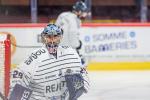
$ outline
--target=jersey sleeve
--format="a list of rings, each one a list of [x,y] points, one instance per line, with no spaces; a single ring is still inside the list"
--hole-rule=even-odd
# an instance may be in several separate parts
[[[88,75],[87,69],[86,68],[82,66],[81,59],[77,52],[75,51],[77,50],[75,50],[71,48],[69,48],[71,49],[66,51],[70,51],[75,54],[78,59],[78,60],[80,63],[80,69],[77,70],[77,73],[73,73],[75,76],[76,78],[76,75],[82,76],[80,77],[81,81],[82,83],[83,81],[83,85],[82,88],[84,91],[84,93],[87,93],[89,91],[90,87],[90,81]],[[80,81],[77,81],[77,85],[78,83]],[[73,80],[74,80],[74,79],[70,79]],[[77,79],[75,79],[75,80],[76,80]],[[76,84],[76,83],[75,82],[75,84]]]
[[[32,73],[34,69],[34,62],[29,64],[30,63],[27,63],[28,58],[26,59],[20,64],[15,68],[12,70],[11,69],[10,78],[10,85],[9,96],[10,96],[12,91],[13,91],[15,85],[18,84],[22,86],[30,89],[30,83],[32,79]]]
[[[84,86],[85,92],[86,93],[89,91],[90,87],[90,82],[87,69],[83,66],[81,57],[79,56],[77,52],[76,53],[78,57],[81,62],[81,68],[80,73],[83,79]]]

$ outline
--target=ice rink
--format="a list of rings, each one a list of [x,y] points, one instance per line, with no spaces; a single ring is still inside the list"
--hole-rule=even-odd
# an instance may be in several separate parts
[[[98,72],[89,72],[89,76],[91,84],[91,88],[89,93],[82,96],[79,100],[150,100],[150,71],[98,71],[100,72],[96,71]]]

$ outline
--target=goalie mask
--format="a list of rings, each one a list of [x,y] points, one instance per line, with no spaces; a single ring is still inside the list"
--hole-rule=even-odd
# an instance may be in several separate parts
[[[44,29],[42,33],[41,32],[42,41],[46,46],[46,47],[48,50],[50,54],[56,54],[57,53],[57,49],[60,42],[63,34],[63,30],[59,27],[54,24],[48,24]]]

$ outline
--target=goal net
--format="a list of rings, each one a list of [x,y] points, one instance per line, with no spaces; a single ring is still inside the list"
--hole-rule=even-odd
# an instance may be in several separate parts
[[[11,48],[10,39],[9,35],[0,33],[0,91],[3,95],[7,96],[9,91],[10,77],[9,78],[10,72],[11,58]]]

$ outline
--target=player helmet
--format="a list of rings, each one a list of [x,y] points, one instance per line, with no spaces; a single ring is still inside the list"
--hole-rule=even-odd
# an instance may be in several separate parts
[[[59,27],[54,24],[48,24],[44,29],[41,34],[42,40],[42,41],[46,46],[49,52],[49,53],[54,54],[57,52],[57,48],[61,40],[63,34],[63,30]]]
[[[82,12],[87,12],[88,9],[86,5],[83,1],[80,1],[76,2],[73,6],[73,10],[77,11],[77,12],[81,11]]]

